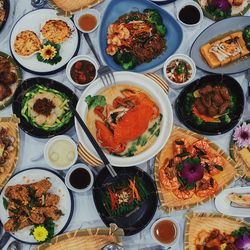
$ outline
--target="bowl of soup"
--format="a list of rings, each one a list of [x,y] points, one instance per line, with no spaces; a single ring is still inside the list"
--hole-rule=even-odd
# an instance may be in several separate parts
[[[165,246],[172,246],[176,243],[180,233],[180,229],[178,224],[174,219],[166,218],[161,218],[157,220],[156,220],[151,227],[151,235],[154,240],[159,244]]]
[[[66,70],[66,74],[70,82],[76,87],[80,89],[83,89],[94,81],[97,77],[98,64],[97,63],[94,59],[88,56],[84,55],[78,55],[80,56],[73,57],[69,62],[67,65]]]
[[[77,147],[74,141],[68,136],[63,135],[59,135],[52,138],[46,143],[44,150],[44,157],[49,166],[55,169],[60,170],[64,170],[69,168],[73,165],[74,165],[77,159],[78,155],[77,151]]]
[[[86,33],[90,33],[94,31],[98,27],[100,20],[100,12],[95,9],[87,9],[79,12],[74,15],[74,22],[76,26],[81,32]]]

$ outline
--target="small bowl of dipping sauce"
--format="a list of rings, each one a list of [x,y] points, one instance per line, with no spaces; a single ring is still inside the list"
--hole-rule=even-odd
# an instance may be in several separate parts
[[[86,55],[79,55],[72,58],[67,65],[66,70],[66,74],[70,82],[76,87],[80,89],[84,88],[93,82],[97,77],[97,75],[98,65],[96,61],[90,57]]]
[[[203,19],[203,12],[199,4],[193,1],[189,1],[182,5],[177,12],[177,18],[181,24],[188,26],[193,26],[197,25],[201,23]]]
[[[151,235],[154,240],[161,245],[166,246],[173,246],[176,242],[179,236],[180,230],[178,223],[174,220],[169,218],[161,218],[157,220],[156,220],[151,227]]]
[[[170,85],[173,88],[177,89],[185,86],[192,82],[196,74],[196,67],[194,61],[188,56],[184,54],[175,54],[171,56],[165,61],[163,68],[163,74],[167,81]]]
[[[75,14],[74,17],[74,22],[78,30],[79,30],[84,33],[90,33],[94,31],[98,26],[100,22],[100,12],[95,9],[86,9]]]
[[[81,193],[90,190],[93,185],[94,181],[94,176],[92,172],[89,167],[81,163],[79,163],[70,168],[66,175],[65,179],[65,183],[68,188],[75,192]]]
[[[73,165],[74,165],[77,159],[78,155],[77,151],[77,147],[75,143],[70,137],[64,135],[60,135],[52,138],[46,143],[44,150],[44,156],[47,163],[53,168],[59,170],[64,170],[69,168]]]

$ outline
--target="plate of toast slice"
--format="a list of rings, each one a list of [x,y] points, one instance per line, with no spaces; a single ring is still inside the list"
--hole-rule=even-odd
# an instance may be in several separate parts
[[[197,67],[205,71],[213,73],[224,74],[232,74],[242,72],[249,68],[250,60],[250,46],[248,46],[248,38],[246,35],[246,31],[248,30],[250,22],[250,17],[234,17],[222,20],[211,25],[200,34],[196,39],[193,44],[191,48],[190,53],[191,58],[195,61]]]

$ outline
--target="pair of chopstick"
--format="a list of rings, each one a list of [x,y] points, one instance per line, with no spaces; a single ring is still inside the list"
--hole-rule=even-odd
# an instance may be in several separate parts
[[[117,175],[117,174],[107,158],[100,147],[91,133],[75,108],[72,104],[71,101],[69,101],[69,105],[71,110],[80,124],[85,133],[90,141],[94,147],[99,156],[110,173],[112,177],[116,177]]]

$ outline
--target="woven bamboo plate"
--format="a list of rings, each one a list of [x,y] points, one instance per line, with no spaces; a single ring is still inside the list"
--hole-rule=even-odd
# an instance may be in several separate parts
[[[121,244],[120,236],[124,235],[122,229],[118,228],[116,224],[110,224],[110,228],[102,228],[82,229],[69,232],[54,237],[50,243],[46,243],[39,246],[34,249],[35,250],[68,250],[91,249],[95,250],[103,248],[106,244],[114,243]]]
[[[15,169],[17,163],[19,152],[19,134],[18,123],[20,122],[19,117],[18,119],[15,115],[11,117],[1,117],[0,120],[0,127],[7,128],[8,130],[9,135],[13,136],[15,138],[14,145],[14,151],[10,152],[8,160],[3,164],[0,164],[0,169],[3,169],[3,173],[1,170],[0,175],[0,190],[2,189],[13,173]]]
[[[70,16],[75,12],[83,9],[90,8],[102,2],[104,0],[49,0],[49,4],[54,8],[57,10],[59,15]]]
[[[213,213],[191,213],[186,215],[185,233],[184,244],[184,250],[196,250],[195,241],[195,240],[197,236],[201,230],[205,230],[208,232],[214,229],[218,229],[222,232],[229,234],[233,231],[238,229],[243,226],[250,227],[250,224],[246,223],[241,220],[231,217],[219,214]]]
[[[174,210],[186,209],[203,203],[213,198],[232,182],[236,178],[237,172],[237,167],[234,161],[230,157],[225,154],[225,152],[212,142],[205,137],[198,134],[194,132],[175,126],[169,139],[160,153],[157,155],[155,163],[154,173],[158,192],[161,205],[160,208],[167,213],[169,213]],[[159,170],[162,166],[166,158],[173,158],[172,145],[173,141],[178,138],[185,138],[191,144],[196,141],[202,139],[208,142],[211,148],[214,152],[223,156],[225,162],[223,171],[214,177],[218,183],[218,189],[216,193],[208,197],[202,198],[194,195],[192,198],[184,200],[177,198],[171,191],[165,190],[161,185],[159,179]]]
[[[250,165],[247,165],[243,160],[240,155],[239,151],[240,149],[236,144],[233,139],[233,137],[231,137],[230,146],[229,152],[230,150],[230,155],[234,160],[237,164],[241,166],[241,171],[240,175],[242,175],[246,180],[250,182]],[[250,122],[250,120],[247,120],[246,123],[249,124]]]
[[[80,158],[85,162],[90,165],[94,167],[100,166],[103,163],[91,153],[90,153],[88,149],[80,143],[78,145],[78,153]],[[159,76],[153,73],[147,73],[145,75],[153,80],[163,89],[166,94],[168,94],[169,90],[169,87],[167,83]]]

